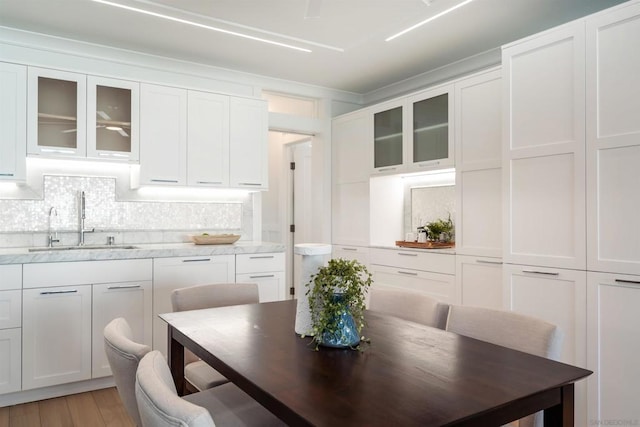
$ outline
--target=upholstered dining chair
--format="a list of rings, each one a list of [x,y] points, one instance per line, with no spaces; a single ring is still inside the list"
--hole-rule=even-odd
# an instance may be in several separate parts
[[[397,288],[384,288],[375,286],[370,289],[369,309],[386,313],[402,319],[411,321],[443,329],[445,328],[448,310],[448,304],[440,303],[435,299],[421,293]]]
[[[227,306],[259,303],[259,293],[257,283],[223,283],[217,284],[199,285],[176,289],[171,293],[171,299],[173,311],[182,311]],[[188,392],[202,391],[229,382],[225,377],[200,359],[191,352],[185,349],[185,387]]]
[[[561,330],[555,325],[540,319],[509,311],[498,310],[479,307],[452,305],[449,308],[446,330],[494,344],[543,357],[557,360],[560,355],[563,338]],[[521,427],[543,426],[543,418],[542,411],[524,418],[520,419],[517,425]]]
[[[104,346],[107,358],[115,380],[117,390],[124,406],[130,416],[137,426],[142,425],[135,396],[135,377],[139,362],[151,349],[149,346],[135,342],[131,339],[133,335],[129,324],[124,318],[117,318],[109,322],[104,329]]]
[[[284,426],[284,423],[232,383],[226,384],[182,397],[178,396],[168,365],[161,353],[157,351],[150,351],[140,362],[136,375],[135,394],[143,427],[164,427],[174,426],[205,427],[216,426],[220,427],[231,426]]]

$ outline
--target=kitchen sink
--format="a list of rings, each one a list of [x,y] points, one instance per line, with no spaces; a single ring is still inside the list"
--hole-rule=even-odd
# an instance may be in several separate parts
[[[120,250],[127,249],[136,249],[136,246],[128,245],[85,245],[83,246],[63,246],[45,247],[29,248],[29,252],[36,252],[59,251],[84,250],[101,250],[116,249]]]

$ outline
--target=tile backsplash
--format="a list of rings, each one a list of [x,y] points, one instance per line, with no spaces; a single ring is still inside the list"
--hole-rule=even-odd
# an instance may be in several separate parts
[[[43,198],[36,200],[0,200],[0,247],[40,246],[45,244],[49,230],[57,232],[62,244],[77,244],[80,216],[79,202],[81,190],[85,192],[86,207],[85,212],[85,228],[95,228],[96,232],[86,234],[86,242],[90,244],[104,244],[109,236],[115,236],[116,243],[167,243],[187,241],[189,232],[231,232],[242,235],[243,240],[252,240],[252,201],[250,195],[232,201],[216,202],[117,200],[116,179],[109,177],[45,175],[43,179]]]

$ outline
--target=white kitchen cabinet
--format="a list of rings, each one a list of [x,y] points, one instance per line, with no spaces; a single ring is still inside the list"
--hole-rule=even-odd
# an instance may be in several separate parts
[[[86,75],[56,70],[33,67],[28,67],[27,131],[27,146],[29,155],[35,155],[69,157],[86,157]]]
[[[589,270],[604,271],[640,275],[640,142],[640,54],[636,43],[640,38],[640,4],[636,3],[595,15],[587,20],[587,129],[587,262]]]
[[[406,118],[404,98],[375,105],[369,111],[373,118],[373,159],[371,175],[402,173],[406,168],[404,164],[405,160],[405,133],[407,129],[405,125]]]
[[[455,255],[451,254],[390,249],[370,248],[370,269],[375,287],[382,286],[396,287],[423,293],[445,303],[455,303],[457,299],[455,285]]]
[[[111,369],[104,348],[104,327],[115,318],[122,317],[127,321],[131,328],[133,334],[132,339],[136,342],[152,346],[152,280],[141,281],[97,284],[92,287],[92,378],[97,378],[112,375]]]
[[[188,91],[187,140],[188,153],[187,162],[187,184],[190,186],[229,187],[229,97],[211,93],[195,91]]]
[[[22,342],[22,264],[0,265],[0,309],[0,361],[0,394],[13,392],[21,390]]]
[[[640,276],[588,272],[587,311],[588,350],[587,355],[587,368],[594,372],[587,380],[588,386],[589,408],[588,419],[593,422],[611,420],[628,420],[632,423],[640,419],[640,410],[637,386],[640,382],[640,366],[637,361],[640,350],[640,335],[637,330],[640,320]]]
[[[369,212],[370,208],[369,187],[371,148],[372,115],[365,110],[342,116],[333,120],[332,125],[332,243],[338,244],[369,246]]]
[[[503,273],[504,308],[510,310],[544,320],[558,326],[562,332],[563,338],[559,360],[566,363],[582,367],[587,367],[586,348],[587,344],[586,335],[586,271],[573,270],[554,268],[545,268],[523,265],[503,264]],[[586,380],[576,384],[575,391],[575,415],[576,425],[587,425],[586,418]]]
[[[268,114],[266,101],[258,99],[231,97],[230,102],[230,187],[260,190],[268,189]]]
[[[333,244],[332,247],[332,258],[339,258],[357,261],[368,269],[370,260],[369,255],[369,248],[356,246],[341,245]]]
[[[504,301],[502,281],[503,268],[502,260],[498,258],[478,257],[472,256],[456,255],[456,292],[459,297],[458,304],[483,307],[500,310],[504,309]]]
[[[285,252],[279,253],[268,253],[240,254],[236,255],[236,283],[257,283],[259,290],[259,302],[281,301],[286,299],[285,266]]]
[[[492,70],[455,82],[455,128],[456,182],[456,254],[497,257],[502,256],[502,93],[501,70]]]
[[[139,115],[140,109],[139,102],[140,98],[139,91],[140,83],[94,76],[87,76],[87,157],[96,159],[126,161],[133,163],[137,163],[139,159]]]
[[[26,181],[26,138],[27,67],[20,65],[0,62],[0,181]]]
[[[24,289],[23,294],[23,346],[22,369],[22,388],[25,390],[90,379],[91,375],[91,294],[91,285],[71,285],[59,287]]]
[[[504,47],[502,56],[504,99],[503,187],[504,191],[503,232],[504,262],[564,268],[584,269],[586,265],[585,210],[585,68],[584,22],[578,21]]]
[[[235,283],[235,255],[215,255],[213,256],[176,257],[166,258],[157,258],[153,260],[153,348],[166,355],[167,347],[167,327],[165,322],[159,318],[158,314],[173,312],[170,298],[172,290],[184,287],[216,283]]]
[[[161,185],[186,185],[187,178],[187,91],[183,89],[147,84],[141,84],[140,89],[140,169],[139,184],[144,185],[152,184]]]

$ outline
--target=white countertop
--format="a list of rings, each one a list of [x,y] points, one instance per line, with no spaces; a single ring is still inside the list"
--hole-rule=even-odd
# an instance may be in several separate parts
[[[133,244],[134,249],[82,249],[29,252],[29,248],[6,248],[0,249],[0,264],[16,264],[77,261],[127,259],[179,257],[218,255],[243,254],[274,252],[285,252],[285,244],[256,241],[239,241],[233,244],[217,245],[197,245],[190,243],[144,244]]]

